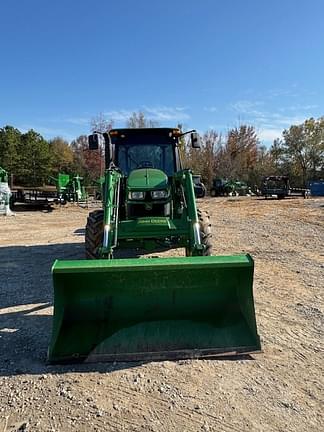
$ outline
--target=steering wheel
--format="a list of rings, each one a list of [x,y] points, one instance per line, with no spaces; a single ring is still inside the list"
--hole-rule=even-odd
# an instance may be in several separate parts
[[[148,160],[143,160],[145,161],[141,161],[138,165],[139,168],[153,168],[153,166],[152,162]]]

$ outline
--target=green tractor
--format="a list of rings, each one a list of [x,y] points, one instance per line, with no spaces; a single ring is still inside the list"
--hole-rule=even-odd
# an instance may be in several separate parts
[[[213,181],[212,186],[210,190],[211,197],[222,196],[245,196],[251,193],[251,191],[247,184],[241,181],[229,180],[219,178],[215,178]]]
[[[210,189],[210,193],[211,197],[227,196],[231,196],[234,194],[235,190],[235,184],[231,180],[219,178],[214,178]]]
[[[104,139],[106,167],[103,189],[103,208],[89,213],[85,236],[86,260],[70,261],[56,261],[53,266],[54,300],[53,332],[48,355],[50,363],[94,361],[121,361],[195,358],[246,353],[260,351],[260,342],[257,332],[252,291],[253,279],[253,259],[248,255],[212,256],[210,224],[206,213],[197,209],[191,172],[181,168],[179,144],[184,134],[179,129],[165,128],[144,129],[115,129],[102,135],[95,133],[89,137],[89,148],[95,151]],[[145,255],[181,247],[184,256],[156,258]],[[196,131],[189,131],[193,148],[200,146]],[[143,257],[120,258],[130,251]]]

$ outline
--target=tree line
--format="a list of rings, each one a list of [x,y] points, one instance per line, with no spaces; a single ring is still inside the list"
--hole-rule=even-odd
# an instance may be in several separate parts
[[[195,172],[200,173],[209,186],[215,176],[227,179],[244,181],[252,187],[260,185],[262,177],[273,175],[288,175],[293,185],[298,186],[305,186],[311,180],[324,179],[324,117],[317,119],[310,118],[300,125],[294,125],[282,132],[282,139],[276,139],[269,148],[261,144],[254,127],[250,125],[241,125],[230,130],[224,137],[214,130],[210,130],[204,133],[202,140],[203,144],[201,149],[197,151],[186,146],[184,158],[186,166],[191,167]]]
[[[192,169],[195,174],[200,174],[206,185],[210,186],[214,177],[244,181],[253,187],[259,185],[263,176],[274,175],[288,175],[295,186],[305,186],[309,180],[324,179],[324,117],[317,119],[311,118],[299,125],[293,125],[283,131],[281,139],[276,139],[269,148],[261,144],[254,126],[245,124],[232,128],[224,136],[215,130],[209,130],[202,134],[202,149],[192,149],[184,138],[181,143],[180,149],[184,166]],[[74,174],[78,174],[84,178],[86,184],[92,184],[104,173],[104,152],[103,147],[95,152],[88,150],[87,135],[81,135],[70,143],[61,137],[45,140],[38,132],[31,130],[23,133],[12,126],[5,126],[0,129],[0,165],[14,176],[14,184],[20,185],[37,186],[48,184],[50,177],[56,177],[59,172]],[[126,127],[158,127],[158,123],[146,118],[142,112],[134,113],[126,123]],[[105,132],[112,128],[113,122],[100,115],[91,121],[91,131]]]

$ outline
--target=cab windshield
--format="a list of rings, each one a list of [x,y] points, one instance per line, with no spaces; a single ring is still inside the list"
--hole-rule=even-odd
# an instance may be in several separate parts
[[[166,145],[134,144],[125,145],[121,144],[116,147],[116,157],[117,165],[125,175],[129,175],[132,170],[142,168],[154,168],[163,171],[166,175],[171,176],[174,174],[175,168],[175,164],[173,146],[169,144]]]

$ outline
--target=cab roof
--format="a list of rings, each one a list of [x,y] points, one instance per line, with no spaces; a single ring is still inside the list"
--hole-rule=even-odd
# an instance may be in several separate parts
[[[110,135],[119,134],[128,134],[126,135],[133,134],[137,135],[144,134],[148,134],[152,135],[157,134],[165,135],[165,134],[169,135],[170,133],[176,135],[182,134],[179,128],[117,128],[115,129],[111,129],[109,132]]]
[[[116,129],[112,129],[109,131],[109,135],[113,143],[120,143],[124,142],[133,143],[141,143],[162,144],[175,143],[181,135],[180,129],[176,128],[120,128]]]

